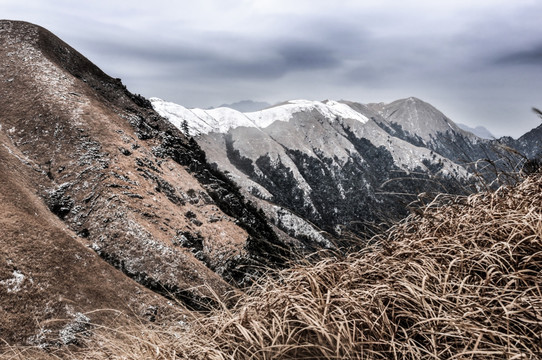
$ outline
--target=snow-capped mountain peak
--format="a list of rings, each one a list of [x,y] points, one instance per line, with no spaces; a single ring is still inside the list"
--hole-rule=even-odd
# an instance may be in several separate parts
[[[150,98],[151,103],[156,110],[178,128],[182,130],[185,120],[191,135],[207,134],[213,132],[226,133],[228,130],[242,126],[249,127],[257,127],[252,120],[236,110],[229,108],[219,108],[207,110],[195,108],[189,109],[181,105],[170,102],[157,98]]]
[[[445,134],[449,132],[460,133],[464,132],[453,122],[441,112],[432,105],[414,97],[409,98],[397,100],[387,104],[383,103],[373,104],[367,104],[371,109],[376,112],[389,122],[401,127],[401,129],[412,136],[418,137],[426,143],[433,142],[438,133]]]
[[[331,122],[341,119],[353,119],[364,124],[369,120],[366,116],[356,111],[346,104],[330,100],[323,101],[297,100],[292,100],[267,109],[254,112],[243,113],[230,108],[219,108],[207,110],[199,109],[189,109],[177,104],[171,103],[158,98],[151,98],[150,100],[154,108],[176,126],[180,129],[185,121],[192,135],[208,134],[212,132],[219,133],[225,133],[232,129],[239,127],[255,127],[261,129],[266,128],[277,121],[289,122],[296,113],[316,111],[322,115]]]
[[[292,100],[259,111],[243,113],[230,109],[219,108],[211,110],[189,109],[157,99],[150,99],[156,110],[177,126],[187,125],[198,130],[197,142],[206,153],[209,160],[238,184],[249,198],[260,206],[278,228],[292,236],[306,240],[303,246],[326,243],[318,235],[321,229],[328,233],[339,234],[341,226],[354,231],[361,231],[356,224],[361,220],[379,221],[378,212],[403,211],[400,204],[385,193],[418,192],[418,182],[402,184],[400,173],[407,179],[414,173],[423,184],[424,191],[432,191],[432,178],[440,178],[436,183],[446,183],[453,187],[455,181],[462,181],[468,177],[466,170],[440,154],[440,147],[430,148],[411,140],[408,134],[367,106],[353,102],[327,100],[323,101]],[[437,110],[417,99],[405,99],[408,109],[398,121],[426,122],[431,129],[443,125],[456,126]],[[415,124],[409,128],[415,135],[417,131]],[[434,140],[441,144],[440,137],[435,136]],[[430,133],[435,135],[446,130]]]

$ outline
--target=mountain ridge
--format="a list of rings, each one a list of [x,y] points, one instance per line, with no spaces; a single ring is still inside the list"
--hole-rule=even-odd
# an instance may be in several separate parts
[[[217,107],[218,108],[224,107],[231,108],[238,111],[243,112],[249,112],[258,111],[268,107],[272,106],[272,104],[265,102],[261,101],[245,100],[240,101],[229,104],[223,104]],[[214,107],[208,108],[213,109]]]

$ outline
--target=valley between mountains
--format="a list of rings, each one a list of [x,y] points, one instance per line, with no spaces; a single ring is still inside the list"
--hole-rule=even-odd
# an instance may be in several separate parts
[[[517,171],[541,155],[542,125],[519,138],[484,139],[462,129],[430,104],[413,97],[386,104],[363,104],[359,102],[291,100],[259,111],[243,113],[229,108],[191,109],[156,98],[147,99],[128,90],[119,79],[107,75],[84,56],[44,28],[24,22],[0,20],[0,339],[8,345],[27,345],[45,349],[79,344],[78,336],[91,332],[94,327],[132,320],[161,324],[195,312],[231,305],[269,269],[284,269],[307,255],[323,249],[342,256],[365,245],[371,237],[433,199],[438,192],[465,195],[483,188],[479,178],[480,164],[490,164],[498,170],[509,169],[498,160],[506,147]]]

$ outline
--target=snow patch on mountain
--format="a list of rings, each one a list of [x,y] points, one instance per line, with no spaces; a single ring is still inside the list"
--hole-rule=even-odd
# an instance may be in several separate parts
[[[19,292],[22,288],[22,286],[26,278],[27,277],[18,270],[14,270],[12,274],[12,278],[0,281],[0,286],[4,286],[5,287],[7,292],[10,293],[15,292],[13,293]],[[33,283],[33,279],[29,279],[30,282]]]
[[[283,228],[290,230],[290,231],[294,237],[303,237],[311,239],[322,246],[323,248],[330,249],[334,248],[334,245],[326,238],[321,234],[322,233],[305,220],[294,214],[290,211],[280,206],[272,205],[270,211],[275,222],[281,224]]]
[[[317,111],[331,121],[341,118],[353,119],[363,123],[369,121],[367,117],[354,110],[347,105],[334,101],[327,101],[323,102],[304,100],[291,100],[284,104],[271,108],[256,112],[245,114],[249,117],[261,128],[266,128],[276,121],[284,121],[288,122],[297,113],[304,112]]]
[[[236,128],[241,126],[250,127],[256,127],[253,121],[238,111],[228,108],[220,108],[207,110],[194,108],[195,109],[188,109],[181,105],[170,102],[157,98],[150,98],[151,103],[156,111],[172,123],[172,124],[181,130],[185,120],[191,135],[207,134],[213,132],[225,133],[232,128]]]

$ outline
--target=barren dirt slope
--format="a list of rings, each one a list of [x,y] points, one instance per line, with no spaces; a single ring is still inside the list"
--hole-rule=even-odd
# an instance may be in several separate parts
[[[136,314],[145,317],[152,316],[158,308],[161,316],[168,306],[163,298],[139,285],[103,261],[95,252],[88,248],[50,211],[36,194],[36,168],[17,150],[6,146],[5,134],[0,134],[2,141],[0,148],[0,245],[0,338],[7,341],[36,345],[44,345],[51,342],[69,343],[74,340],[75,332],[69,329],[86,328],[86,321],[99,322],[118,315],[114,310]],[[98,309],[111,309],[90,314],[88,312]]]

